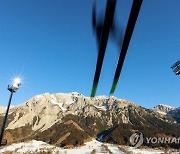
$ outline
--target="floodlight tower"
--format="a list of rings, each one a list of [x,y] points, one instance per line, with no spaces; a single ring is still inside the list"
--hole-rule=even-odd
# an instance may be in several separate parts
[[[177,61],[176,63],[171,66],[171,67],[173,71],[176,75],[180,75],[180,61]]]
[[[11,92],[7,108],[6,113],[4,117],[3,123],[0,136],[0,146],[4,145],[2,143],[2,141],[4,132],[6,124],[7,119],[10,106],[13,94],[15,92],[19,89],[19,87],[21,84],[21,79],[19,77],[15,77],[17,78],[14,78],[13,82],[10,86],[9,84],[7,89]]]

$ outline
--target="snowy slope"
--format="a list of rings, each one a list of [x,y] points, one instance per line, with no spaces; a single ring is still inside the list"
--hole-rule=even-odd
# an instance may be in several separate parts
[[[117,154],[123,154],[127,153],[138,154],[164,154],[166,153],[162,150],[156,150],[148,148],[149,149],[137,149],[133,147],[124,146],[119,146],[121,147],[120,149],[118,145],[109,144],[100,142],[94,139],[92,141],[88,142],[83,146],[71,149],[64,149],[50,145],[44,142],[40,141],[33,140],[28,142],[19,143],[10,145],[1,149],[0,148],[0,153],[11,152],[14,154],[18,153],[19,154],[34,153],[38,153],[42,152],[44,153],[61,154],[90,154],[93,152],[95,152],[97,154],[110,154],[108,153]],[[126,149],[126,152],[119,150],[123,147],[123,149]],[[169,152],[173,154],[177,154],[180,152]]]
[[[89,141],[91,142],[87,142],[84,146],[76,148],[70,149],[64,149],[50,145],[44,142],[40,141],[33,140],[28,142],[23,143],[13,144],[9,146],[5,147],[2,149],[0,149],[0,153],[4,153],[8,151],[11,152],[23,154],[30,153],[46,152],[57,153],[75,154],[91,154],[91,153],[93,150],[96,151],[96,154],[107,153],[109,152],[107,150],[104,146],[104,144],[95,140]],[[118,146],[109,144],[105,144],[112,153],[113,151],[113,154],[124,154],[123,152],[118,149]]]

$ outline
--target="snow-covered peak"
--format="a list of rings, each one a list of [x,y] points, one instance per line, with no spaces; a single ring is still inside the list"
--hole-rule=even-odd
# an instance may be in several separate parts
[[[168,105],[162,104],[160,104],[158,105],[154,107],[153,106],[153,110],[154,110],[159,113],[165,115],[169,112],[175,109],[176,108]]]
[[[160,104],[156,106],[153,108],[161,110],[166,110],[168,113],[168,111],[173,109],[176,108],[168,105],[162,104]]]
[[[165,107],[170,109],[174,109],[175,107],[163,104],[159,104],[159,106]]]

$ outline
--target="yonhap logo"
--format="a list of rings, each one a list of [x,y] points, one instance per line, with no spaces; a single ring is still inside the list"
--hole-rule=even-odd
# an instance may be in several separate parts
[[[137,132],[131,135],[129,140],[131,145],[136,148],[140,147],[143,143],[147,145],[148,144],[170,144],[179,145],[180,143],[180,137],[171,137],[173,136],[167,137],[155,137],[157,136],[152,137],[148,136],[150,137],[143,137],[143,134],[141,132]]]
[[[130,136],[130,144],[136,148],[141,146],[143,143],[143,134],[141,132],[137,132],[133,134]]]

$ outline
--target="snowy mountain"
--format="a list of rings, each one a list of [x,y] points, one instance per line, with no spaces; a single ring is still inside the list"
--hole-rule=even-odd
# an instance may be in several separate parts
[[[177,108],[170,106],[162,104],[156,106],[152,109],[155,111],[161,114],[169,116],[173,118],[179,123],[180,123],[180,107],[178,108]]]
[[[180,126],[176,123],[176,119],[166,115],[159,114],[157,111],[144,108],[132,102],[114,97],[100,96],[92,98],[83,96],[84,95],[74,92],[67,94],[62,93],[52,94],[47,93],[35,96],[24,103],[11,108],[9,113],[6,131],[4,137],[8,142],[8,144],[33,140],[43,141],[58,146],[68,148],[81,145],[85,142],[91,140],[91,138],[96,138],[102,141],[110,143],[129,145],[129,138],[131,134],[138,130],[142,132],[146,137],[152,133],[160,135],[170,134],[176,135],[180,135]],[[2,123],[4,113],[4,109],[0,109],[0,122]],[[162,112],[169,112],[173,110],[163,108]]]
[[[153,108],[154,110],[155,111],[161,113],[159,114],[164,114],[165,115],[170,111],[176,108],[174,108],[174,107],[162,104],[160,104],[158,105]]]
[[[63,94],[61,93],[57,94],[53,94],[45,93],[46,94],[38,95],[36,96],[26,102],[25,103],[13,108],[11,111],[13,115],[13,119],[8,125],[7,129],[13,129],[21,127],[28,125],[32,125],[32,130],[34,131],[38,131],[36,130],[42,131],[46,130],[56,123],[58,122],[62,122],[62,118],[69,114],[74,115],[82,115],[86,117],[89,116],[97,117],[101,118],[103,112],[110,111],[112,113],[118,110],[123,108],[127,108],[132,105],[132,106],[136,106],[136,105],[125,100],[118,99],[114,97],[99,96],[99,97],[92,98],[86,97],[78,93]],[[122,114],[122,117],[119,117],[122,122],[124,123],[128,123],[128,118],[127,116]],[[112,125],[112,121],[111,117],[106,118],[108,125]]]

